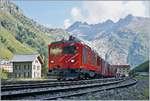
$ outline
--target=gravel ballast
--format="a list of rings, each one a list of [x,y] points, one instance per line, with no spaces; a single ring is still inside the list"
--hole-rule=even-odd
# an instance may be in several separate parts
[[[85,94],[80,96],[72,97],[65,98],[65,99],[76,100],[148,100],[149,98],[149,96],[145,96],[145,89],[149,89],[149,83],[148,79],[144,80],[138,80],[137,84],[129,87],[122,88],[118,88],[110,90],[97,92]]]

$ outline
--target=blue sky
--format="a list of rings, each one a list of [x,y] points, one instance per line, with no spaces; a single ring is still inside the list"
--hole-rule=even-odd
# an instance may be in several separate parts
[[[106,20],[110,19],[115,22],[119,20],[121,18],[123,18],[129,14],[131,14],[135,16],[149,17],[149,10],[148,12],[150,2],[148,1],[45,1],[47,0],[43,1],[19,1],[15,0],[17,1],[12,1],[16,4],[21,8],[26,16],[36,21],[41,24],[51,28],[67,28],[76,21],[86,22],[90,24],[94,24],[106,21]]]
[[[12,1],[16,4],[22,9],[24,13],[27,17],[31,18],[39,23],[49,27],[58,28],[63,28],[64,20],[65,19],[70,18],[70,14],[68,13],[70,13],[73,6],[75,5],[79,7],[80,7],[81,3],[82,2],[70,2],[64,1],[60,2],[56,1]]]

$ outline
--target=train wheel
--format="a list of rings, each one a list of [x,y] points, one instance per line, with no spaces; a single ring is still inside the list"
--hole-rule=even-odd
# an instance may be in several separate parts
[[[58,81],[62,80],[60,79],[62,78],[57,78]]]
[[[81,79],[79,80],[85,79],[85,75],[82,73],[81,73],[78,78]]]
[[[90,77],[90,75],[86,73],[85,76],[86,79],[89,79]]]

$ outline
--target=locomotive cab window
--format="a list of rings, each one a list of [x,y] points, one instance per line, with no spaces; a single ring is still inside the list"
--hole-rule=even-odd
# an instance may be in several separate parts
[[[50,54],[53,55],[58,55],[62,53],[62,49],[59,47],[54,47],[50,48]]]
[[[76,46],[65,46],[63,49],[63,54],[76,54],[77,53]]]

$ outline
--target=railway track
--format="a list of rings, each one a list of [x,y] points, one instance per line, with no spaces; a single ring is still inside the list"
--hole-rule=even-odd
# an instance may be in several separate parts
[[[65,85],[70,85],[70,84],[74,85],[83,84],[89,83],[104,82],[116,80],[120,80],[120,78],[116,79],[117,78],[105,78],[107,79],[102,79],[88,80],[73,81],[49,81],[47,80],[42,82],[40,81],[41,82],[36,81],[35,83],[35,81],[27,82],[22,82],[24,83],[20,82],[22,83],[19,82],[15,84],[14,82],[12,83],[2,84],[1,87],[1,91],[5,91],[16,90],[22,89],[35,88],[47,87],[51,87]]]
[[[63,98],[67,97],[80,95],[85,94],[90,92],[94,92],[104,90],[116,88],[128,86],[136,83],[137,81],[133,79],[118,79],[112,78],[114,79],[102,79],[90,80],[72,81],[53,82],[52,82],[46,85],[44,82],[44,87],[42,83],[38,84],[32,85],[33,87],[26,86],[22,87],[22,85],[15,85],[15,87],[19,87],[17,88],[11,89],[7,89],[7,90],[3,88],[2,90],[1,97],[4,100],[15,100],[22,99],[26,100],[33,99],[39,99],[44,100],[42,99],[48,100],[52,99]],[[59,85],[54,85],[57,84],[60,83]],[[9,84],[8,88],[10,87],[10,85]],[[14,85],[11,85],[12,88],[13,86]],[[5,87],[7,87],[6,84]]]

